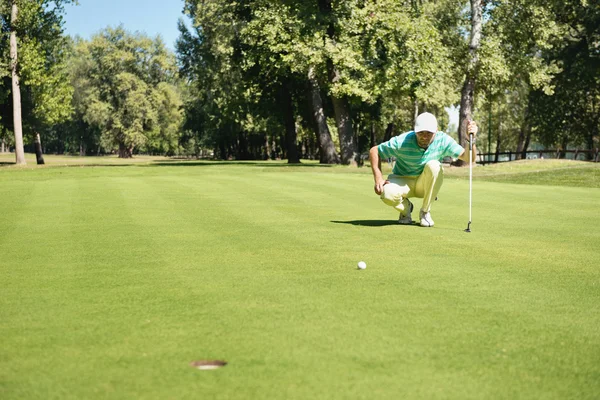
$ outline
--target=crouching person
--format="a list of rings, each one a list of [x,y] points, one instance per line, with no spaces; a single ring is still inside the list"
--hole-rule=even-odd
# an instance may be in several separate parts
[[[375,184],[374,189],[385,204],[392,207],[399,212],[399,224],[412,224],[412,217],[413,205],[409,198],[422,198],[423,202],[419,212],[419,222],[421,226],[428,227],[434,226],[434,222],[431,216],[431,207],[443,183],[443,168],[440,161],[447,157],[457,158],[469,163],[467,151],[451,137],[438,129],[437,121],[434,115],[429,113],[422,113],[417,117],[414,130],[399,135],[386,142],[371,148],[369,156]],[[386,158],[395,157],[396,161],[391,174],[384,180],[381,170],[381,157]],[[473,133],[474,140],[478,129],[475,121],[469,121],[467,129],[468,134]],[[472,160],[475,161],[476,149],[473,142]]]

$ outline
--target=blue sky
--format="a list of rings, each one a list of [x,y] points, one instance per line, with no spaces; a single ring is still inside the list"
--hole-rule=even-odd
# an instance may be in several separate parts
[[[128,30],[132,32],[138,31],[143,32],[152,37],[160,34],[164,42],[170,49],[174,50],[175,42],[179,34],[177,27],[177,22],[180,17],[187,19],[182,13],[184,1],[180,0],[79,0],[79,5],[65,5],[66,16],[64,16],[66,33],[73,36],[78,35],[85,39],[89,39],[93,34],[108,26],[117,27],[120,23]]]

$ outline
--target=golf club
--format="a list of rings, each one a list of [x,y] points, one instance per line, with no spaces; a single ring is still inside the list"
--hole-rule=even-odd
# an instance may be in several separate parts
[[[470,227],[472,220],[472,164],[473,158],[472,154],[473,146],[473,133],[470,133],[469,146],[469,220],[468,225],[464,232],[466,232],[470,233],[471,231]]]

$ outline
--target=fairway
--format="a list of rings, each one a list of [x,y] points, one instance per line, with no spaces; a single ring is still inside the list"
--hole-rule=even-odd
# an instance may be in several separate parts
[[[370,168],[325,167],[312,163],[289,167],[282,162],[178,162],[165,160],[128,165],[0,167],[0,399],[13,399],[600,399],[600,189],[598,167],[582,162],[576,185],[550,179],[553,170],[545,172],[542,184],[530,184],[539,171],[526,167],[522,175],[496,167],[478,167],[474,178],[472,234],[464,233],[468,220],[468,169],[448,173],[432,212],[435,228],[397,225],[397,215],[374,195]],[[195,369],[189,363],[203,359],[228,361],[226,367],[208,372]],[[356,269],[360,260],[368,264],[365,270]],[[416,216],[421,200],[414,201]]]

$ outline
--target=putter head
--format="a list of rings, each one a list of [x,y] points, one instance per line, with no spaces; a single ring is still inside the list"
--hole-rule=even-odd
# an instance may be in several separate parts
[[[467,228],[464,230],[465,232],[470,233],[471,231],[470,229],[471,221],[469,221],[468,224]]]

